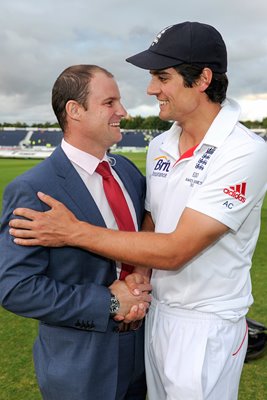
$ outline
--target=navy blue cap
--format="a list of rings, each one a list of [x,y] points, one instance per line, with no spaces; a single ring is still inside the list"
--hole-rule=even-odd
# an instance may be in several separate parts
[[[227,52],[225,44],[220,33],[213,27],[209,25],[197,22],[188,22],[188,21],[167,27],[158,34],[148,49],[126,59],[127,62],[144,69],[153,70],[159,70],[168,68],[185,63],[202,67],[209,67],[213,72],[224,73],[227,71]]]

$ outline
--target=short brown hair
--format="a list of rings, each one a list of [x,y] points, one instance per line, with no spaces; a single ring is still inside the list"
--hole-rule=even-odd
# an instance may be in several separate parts
[[[69,100],[73,100],[78,102],[80,104],[87,110],[87,100],[89,92],[90,82],[95,72],[101,72],[105,73],[109,77],[113,78],[113,76],[110,72],[103,68],[95,65],[75,65],[67,68],[59,75],[54,84],[52,91],[52,106],[60,126],[63,131],[65,130],[67,124],[66,117],[66,112],[65,108],[66,104]]]
[[[225,99],[228,86],[228,79],[226,73],[217,73],[213,71],[211,83],[205,91],[210,101],[221,104]],[[204,68],[196,65],[186,64],[182,64],[174,67],[179,74],[183,77],[184,82],[184,86],[189,88],[193,86],[200,77],[200,76]]]

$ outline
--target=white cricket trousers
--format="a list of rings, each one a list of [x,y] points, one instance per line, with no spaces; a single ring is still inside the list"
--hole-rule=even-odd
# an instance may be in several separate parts
[[[145,348],[146,371],[149,400],[236,400],[238,396],[238,388],[243,365],[246,353],[248,336],[246,320],[243,316],[237,323],[222,319],[214,314],[182,309],[171,307],[153,300],[146,321]]]

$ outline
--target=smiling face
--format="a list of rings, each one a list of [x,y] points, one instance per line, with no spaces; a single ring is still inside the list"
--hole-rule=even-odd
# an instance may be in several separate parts
[[[121,99],[119,89],[115,80],[101,71],[96,71],[89,83],[89,91],[86,108],[75,102],[78,110],[71,121],[75,121],[70,132],[67,136],[69,143],[101,159],[108,148],[117,143],[122,139],[120,128],[120,121],[127,114],[125,109],[121,103]]]
[[[147,89],[147,94],[156,96],[159,102],[160,111],[158,116],[163,120],[172,120],[181,123],[190,117],[191,118],[196,111],[200,102],[200,93],[196,85],[190,88],[184,86],[183,77],[173,68],[169,68],[161,71],[150,71],[152,77]]]

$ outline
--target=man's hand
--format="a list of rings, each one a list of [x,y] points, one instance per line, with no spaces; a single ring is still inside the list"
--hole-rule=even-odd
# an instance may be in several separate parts
[[[125,281],[128,287],[134,295],[139,295],[141,290],[141,292],[146,290],[151,293],[152,287],[150,283],[151,270],[150,270],[146,268],[138,267],[134,267],[134,272],[126,276]]]
[[[72,212],[67,209],[62,203],[45,194],[38,192],[38,198],[52,208],[48,211],[44,212],[40,212],[25,208],[16,208],[13,213],[14,215],[26,218],[27,219],[12,219],[9,224],[10,228],[9,233],[16,238],[14,238],[14,243],[25,246],[34,246],[39,245],[49,247],[60,247],[68,245],[68,239],[73,231],[74,225],[79,222]]]
[[[139,295],[131,293],[125,281],[115,280],[109,288],[114,295],[119,299],[120,304],[120,308],[118,313],[114,319],[118,321],[123,321],[127,323],[133,321],[139,320],[144,318],[149,307],[151,300],[150,292],[151,290],[151,285],[142,283],[138,287]]]
[[[146,292],[150,294],[152,290],[152,287],[150,283],[150,274],[149,270],[143,270],[139,273],[135,272],[133,273],[126,276],[125,281],[128,287],[132,294],[136,296],[140,295],[142,292]],[[150,304],[146,304],[140,303],[138,307],[134,306],[131,309],[129,313],[125,316],[124,321],[126,323],[143,319],[148,311]],[[135,267],[135,271],[138,269]]]

